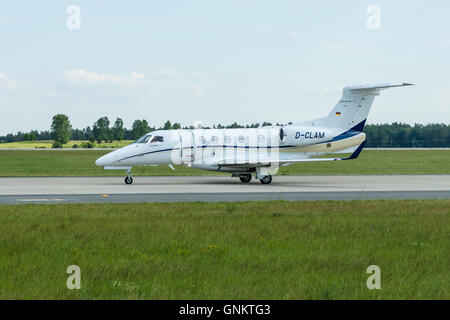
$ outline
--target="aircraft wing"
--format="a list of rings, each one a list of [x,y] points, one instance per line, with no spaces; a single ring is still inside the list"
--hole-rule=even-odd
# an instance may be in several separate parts
[[[276,159],[273,158],[261,159],[261,156],[257,161],[239,160],[232,159],[219,161],[217,164],[220,167],[239,167],[243,168],[260,167],[269,167],[272,165],[277,164],[280,166],[296,163],[305,162],[319,162],[332,161],[349,160],[356,159],[364,148],[366,141],[365,141],[358,146],[358,147],[349,157],[343,158],[310,158],[303,155],[299,155],[287,153],[279,153]]]

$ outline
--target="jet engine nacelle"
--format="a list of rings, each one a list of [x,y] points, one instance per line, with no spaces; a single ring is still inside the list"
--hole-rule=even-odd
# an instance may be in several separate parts
[[[300,146],[316,144],[322,142],[323,142],[333,139],[333,133],[331,130],[321,127],[309,126],[311,127],[299,126],[288,126],[280,129],[280,137],[282,145],[289,145]]]

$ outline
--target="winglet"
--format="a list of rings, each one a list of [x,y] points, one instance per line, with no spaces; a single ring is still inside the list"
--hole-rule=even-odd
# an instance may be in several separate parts
[[[359,155],[363,149],[367,141],[366,139],[364,142],[360,144],[356,150],[355,150],[351,156],[347,158],[343,158],[342,160],[349,160],[356,159]]]

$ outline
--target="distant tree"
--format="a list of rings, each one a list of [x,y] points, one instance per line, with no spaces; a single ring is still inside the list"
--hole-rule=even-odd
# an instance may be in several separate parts
[[[18,131],[16,135],[16,141],[23,141],[23,137],[24,133],[20,131]]]
[[[89,139],[89,137],[93,135],[92,131],[90,127],[91,126],[88,126],[84,129],[83,130],[85,138]]]
[[[132,126],[132,138],[135,139],[136,139],[149,132],[150,130],[150,128],[148,122],[144,119],[142,120],[135,120]]]
[[[133,138],[133,133],[132,129],[130,129],[124,128],[124,140],[132,140]]]
[[[111,142],[112,140],[112,133],[110,128],[109,127],[109,123],[110,125],[109,119],[105,116],[100,118],[95,122],[95,123],[93,127],[93,135],[97,143],[101,143],[103,141],[107,142]]]
[[[77,129],[73,129],[72,132],[71,136],[71,140],[84,140],[85,138],[85,136],[83,130]]]
[[[226,128],[243,128],[245,127],[239,124],[236,123],[238,122],[234,122],[233,124],[226,126]]]
[[[123,139],[125,132],[124,128],[123,127],[123,120],[119,118],[117,118],[112,128],[112,135],[114,140],[116,140],[120,141]]]
[[[32,141],[36,140],[36,135],[32,132],[28,133],[27,133],[23,135],[23,140],[26,141]]]
[[[166,121],[162,128],[160,129],[164,130],[179,129],[181,129],[181,127],[180,123],[176,123],[172,124],[170,121]]]
[[[166,121],[166,122],[163,127],[162,129],[164,130],[168,130],[172,129],[172,126],[170,121]]]
[[[10,134],[7,134],[6,138],[5,136],[5,141],[8,142],[14,142],[18,140],[16,140],[17,138],[15,134],[14,136],[11,132]]]
[[[69,120],[68,116],[63,114],[58,114],[53,116],[51,128],[51,135],[54,140],[53,147],[56,148],[61,148],[63,144],[67,143],[71,137],[71,133],[72,127]]]

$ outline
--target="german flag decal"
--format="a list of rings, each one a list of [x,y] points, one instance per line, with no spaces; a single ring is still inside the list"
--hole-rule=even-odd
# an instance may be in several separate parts
[[[341,115],[341,112],[336,112],[336,115]]]

